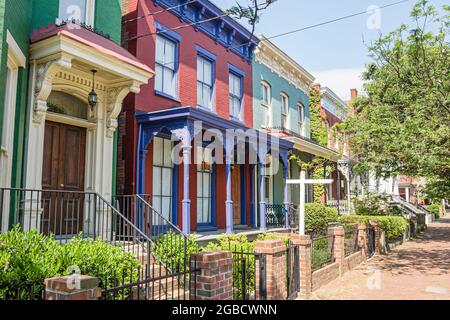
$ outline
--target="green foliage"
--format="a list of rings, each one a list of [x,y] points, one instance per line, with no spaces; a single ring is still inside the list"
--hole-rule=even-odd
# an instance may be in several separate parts
[[[248,238],[244,235],[223,235],[218,238],[218,242],[210,242],[204,249],[204,251],[232,251],[235,261],[233,265],[233,295],[235,299],[243,296],[242,279],[242,273],[241,271],[244,264],[246,269],[246,286],[248,290],[255,288],[255,281],[254,277],[255,271],[255,259],[253,254],[244,255],[239,253],[254,253],[254,244],[248,240]]]
[[[326,233],[328,228],[329,223],[337,222],[339,219],[337,209],[327,207],[321,204],[313,203],[308,203],[305,207],[305,229],[307,233],[319,234]]]
[[[324,266],[329,262],[331,261],[331,251],[329,248],[329,238],[330,237],[327,236],[316,239],[313,239],[311,250],[311,257],[312,261],[311,262],[312,270],[316,270],[319,269]]]
[[[290,240],[290,239],[289,235],[285,234],[273,233],[262,233],[257,236],[257,241],[272,240],[283,240],[284,244],[287,245],[289,244]]]
[[[440,205],[438,204],[432,204],[428,206],[427,205],[427,210],[433,213],[434,216],[439,219],[440,217]]]
[[[172,270],[177,271],[184,270],[185,264],[189,262],[184,259],[189,259],[190,255],[200,251],[200,248],[193,235],[188,235],[185,240],[181,234],[177,234],[170,230],[169,232],[160,236],[155,240],[155,244],[152,249],[153,254],[161,261]]]
[[[376,194],[370,194],[370,193],[363,196],[358,197],[353,199],[353,203],[355,212],[355,214],[360,215],[366,215],[366,216],[370,215],[374,216],[375,215],[389,215],[390,208],[387,202],[387,198],[385,196]]]
[[[44,288],[43,279],[60,274],[62,267],[61,263],[58,258],[59,254],[59,244],[51,238],[43,236],[35,230],[24,233],[20,232],[20,227],[16,226],[10,231],[5,234],[0,234],[0,298],[15,298],[17,290],[23,287],[18,298],[23,299],[38,298],[39,293]],[[25,289],[32,285],[34,286],[31,293]]]
[[[423,177],[429,180],[439,182],[440,188],[433,188],[434,197],[450,198],[450,103],[450,46],[448,29],[450,25],[450,6],[444,6],[442,16],[438,15],[434,7],[426,0],[420,0],[415,5],[411,13],[412,22],[410,26],[402,25],[395,31],[381,37],[369,47],[369,53],[372,60],[363,76],[367,82],[364,87],[366,95],[355,101],[355,116],[348,119],[345,126],[350,138],[353,153],[359,162],[355,168],[358,172],[374,171],[378,177],[388,177],[400,174],[415,177]]]
[[[382,230],[385,231],[387,241],[395,240],[403,236],[403,234],[407,231],[409,227],[409,223],[407,219],[403,217],[397,216],[368,216],[352,215],[340,217],[340,221],[343,225],[347,225],[357,223],[368,223],[370,220],[379,221]]]
[[[325,114],[321,112],[321,96],[319,91],[315,88],[311,88],[309,96],[310,100],[310,118],[311,138],[322,146],[327,147],[328,145],[328,134],[326,128],[326,124],[327,119]]]
[[[17,289],[22,289],[19,299],[39,299],[39,293],[43,288],[43,282],[45,278],[68,275],[77,272],[87,275],[99,277],[101,286],[114,284],[113,274],[117,276],[115,284],[120,284],[137,278],[137,270],[139,263],[131,253],[125,251],[119,247],[113,246],[103,241],[90,239],[82,239],[81,235],[68,243],[61,245],[51,237],[45,236],[34,230],[23,232],[18,225],[5,234],[0,235],[0,298],[16,298]]]

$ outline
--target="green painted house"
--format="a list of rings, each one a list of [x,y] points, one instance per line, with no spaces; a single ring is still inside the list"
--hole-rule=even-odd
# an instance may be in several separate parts
[[[0,123],[0,218],[2,232],[17,223],[54,232],[70,231],[75,233],[89,229],[89,219],[86,215],[86,192],[92,192],[110,202],[115,190],[116,154],[118,117],[121,111],[122,102],[129,92],[138,92],[143,84],[153,75],[153,71],[120,46],[122,17],[121,0],[0,0],[0,34],[1,38],[0,91]],[[62,196],[61,204],[66,210],[57,210],[55,194],[70,194],[72,199]]]

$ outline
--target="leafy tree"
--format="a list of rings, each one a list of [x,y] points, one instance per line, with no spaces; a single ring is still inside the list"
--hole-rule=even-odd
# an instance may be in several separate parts
[[[368,65],[363,77],[367,82],[364,87],[366,95],[355,101],[355,116],[347,120],[345,127],[349,134],[353,153],[359,161],[355,169],[360,172],[372,170],[379,177],[387,177],[399,174],[415,177],[424,177],[433,182],[434,186],[439,185],[439,197],[450,198],[450,180],[450,63],[448,33],[450,22],[450,5],[443,6],[443,14],[439,15],[436,9],[425,0],[420,0],[415,4],[411,13],[412,25],[402,25],[395,31],[382,36],[369,47],[369,55],[374,61]]]

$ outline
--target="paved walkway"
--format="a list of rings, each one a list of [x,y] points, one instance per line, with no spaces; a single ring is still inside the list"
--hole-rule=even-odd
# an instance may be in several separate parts
[[[312,299],[356,300],[405,299],[409,300],[414,299],[431,299],[450,300],[450,216],[445,217],[429,225],[427,232],[417,240],[409,241],[398,247],[385,256],[378,256],[373,258],[365,264],[346,274],[341,278],[336,280],[314,292]]]

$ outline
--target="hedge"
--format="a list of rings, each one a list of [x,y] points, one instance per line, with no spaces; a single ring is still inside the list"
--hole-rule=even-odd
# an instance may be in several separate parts
[[[337,209],[324,206],[325,205],[314,203],[308,203],[305,207],[305,229],[307,233],[312,234],[320,234],[327,233],[328,225],[330,223],[339,222],[339,217]]]
[[[440,205],[438,204],[432,204],[428,206],[427,205],[427,210],[431,212],[435,217],[435,218],[439,219],[440,217]]]
[[[340,221],[343,225],[347,225],[357,223],[367,223],[371,220],[378,221],[380,222],[381,229],[385,232],[387,241],[389,241],[398,239],[402,237],[404,233],[408,230],[409,224],[408,220],[406,218],[399,216],[368,216],[352,215],[340,217]]]

